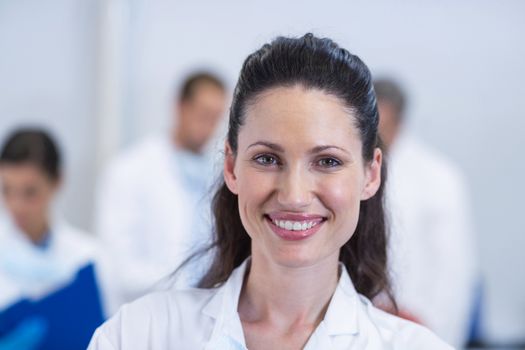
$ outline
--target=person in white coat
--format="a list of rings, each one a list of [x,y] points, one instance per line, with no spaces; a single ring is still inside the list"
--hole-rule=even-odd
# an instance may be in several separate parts
[[[209,73],[198,72],[189,76],[183,83],[173,111],[176,124],[169,134],[149,137],[120,154],[109,166],[98,185],[95,220],[96,232],[114,259],[119,276],[116,281],[121,291],[122,302],[132,300],[142,295],[157,282],[172,272],[184,260],[195,246],[209,242],[211,238],[211,227],[209,209],[209,190],[212,186],[213,174],[212,156],[204,151],[223,116],[226,105],[226,95],[225,86],[219,78]],[[186,286],[197,280],[199,265],[195,264],[189,270],[187,280],[180,285]]]
[[[14,131],[8,137],[0,154],[0,179],[4,211],[0,216],[0,313],[22,299],[37,300],[68,285],[85,266],[92,264],[96,270],[95,277],[101,286],[104,280],[109,280],[108,270],[102,270],[101,260],[96,241],[85,233],[69,225],[52,212],[53,201],[61,184],[61,159],[59,151],[51,136],[43,130],[26,128]],[[109,291],[100,289],[104,313],[102,317],[111,313],[109,309],[114,307],[104,293]],[[0,338],[0,349],[8,348]]]
[[[386,235],[382,205],[382,153],[378,146],[377,129],[378,117],[370,72],[360,59],[331,41],[307,34],[300,38],[278,38],[250,55],[244,63],[234,94],[225,149],[224,179],[214,196],[215,238],[211,249],[216,253],[213,263],[197,288],[154,293],[125,306],[110,320],[95,332],[89,350],[146,348],[151,349],[366,349],[451,349],[425,328],[377,309],[368,300],[383,291],[389,292],[386,256]]]
[[[387,206],[392,224],[390,252],[395,293],[402,315],[427,326],[452,345],[462,347],[466,345],[474,302],[474,289],[476,285],[475,243],[471,225],[468,198],[464,177],[456,165],[447,158],[415,138],[406,130],[404,114],[406,98],[399,84],[390,79],[380,79],[374,82],[380,114],[380,134],[388,152],[389,179],[387,185]]]

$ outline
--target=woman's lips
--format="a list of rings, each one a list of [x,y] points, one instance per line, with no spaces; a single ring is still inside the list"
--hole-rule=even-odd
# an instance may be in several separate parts
[[[318,231],[325,220],[325,218],[319,215],[288,213],[273,213],[265,216],[272,231],[281,238],[290,241],[296,241],[305,239],[312,236]]]
[[[316,214],[298,213],[275,212],[273,212],[266,215],[272,220],[281,220],[302,221],[306,221],[308,220],[313,221],[311,220],[321,221],[325,219],[325,217]]]

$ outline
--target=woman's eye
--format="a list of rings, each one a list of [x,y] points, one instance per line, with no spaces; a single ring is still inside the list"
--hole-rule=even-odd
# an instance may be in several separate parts
[[[277,165],[278,163],[277,158],[271,155],[259,155],[254,158],[254,160],[258,163],[262,165],[268,166],[273,165]]]
[[[318,161],[318,165],[325,168],[331,168],[339,166],[342,164],[340,161],[334,158],[323,158]]]

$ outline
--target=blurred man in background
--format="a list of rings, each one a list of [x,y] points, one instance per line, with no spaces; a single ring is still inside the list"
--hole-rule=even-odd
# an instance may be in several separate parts
[[[213,179],[213,159],[205,150],[224,114],[227,102],[226,86],[218,77],[206,72],[200,72],[186,78],[174,105],[174,128],[167,134],[148,138],[126,151],[115,159],[103,177],[98,190],[96,214],[96,231],[115,259],[119,273],[118,283],[121,288],[123,302],[131,300],[146,292],[154,284],[173,271],[197,248],[210,241],[210,213],[208,193]],[[197,265],[190,265],[188,272],[179,284],[183,286],[196,282],[200,272]]]
[[[468,337],[476,277],[474,246],[467,195],[462,174],[456,166],[442,155],[418,141],[405,130],[405,113],[406,98],[399,85],[392,80],[384,79],[375,81],[374,86],[378,101],[380,120],[379,131],[388,154],[387,206],[392,228],[389,251],[394,289],[401,315],[427,326],[455,347],[464,346]]]

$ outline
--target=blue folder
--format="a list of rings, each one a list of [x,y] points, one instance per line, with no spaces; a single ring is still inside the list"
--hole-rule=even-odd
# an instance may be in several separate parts
[[[25,299],[21,300],[5,309],[0,311],[0,349],[2,339],[7,339],[24,325],[33,329],[38,325],[43,329],[42,336],[37,345],[29,347],[33,349],[48,350],[59,350],[64,349],[73,350],[86,348],[94,331],[104,320],[103,312],[99,290],[96,280],[94,266],[89,264],[78,271],[74,280],[66,286],[36,301]],[[38,334],[34,331],[26,334]]]

